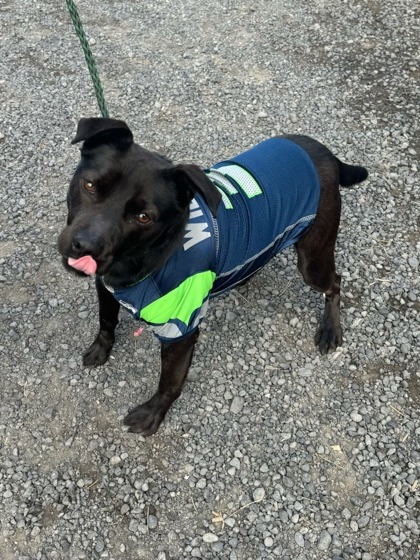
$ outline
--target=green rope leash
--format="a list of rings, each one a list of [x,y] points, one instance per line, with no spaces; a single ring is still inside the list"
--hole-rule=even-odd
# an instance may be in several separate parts
[[[102,117],[108,118],[109,115],[105,100],[103,91],[96,65],[81,22],[76,6],[72,0],[65,0],[77,35],[80,41],[85,57],[90,74],[93,83],[98,104]]]

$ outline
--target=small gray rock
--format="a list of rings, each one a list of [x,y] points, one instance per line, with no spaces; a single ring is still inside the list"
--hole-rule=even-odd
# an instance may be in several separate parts
[[[158,522],[156,516],[152,515],[149,515],[147,519],[147,524],[149,529],[152,530],[156,529]]]
[[[352,411],[350,415],[351,418],[354,422],[359,423],[363,420],[363,416],[359,413],[356,411]]]
[[[240,468],[240,462],[238,458],[234,457],[230,462],[229,464],[233,467],[237,469],[238,471]]]
[[[317,545],[318,549],[324,551],[328,550],[332,540],[332,538],[330,534],[327,530],[323,530],[320,534]]]
[[[301,532],[296,532],[294,538],[295,542],[299,547],[304,548],[305,544],[304,537]]]
[[[243,397],[235,396],[232,401],[230,408],[230,411],[234,414],[239,414],[242,410],[244,405],[244,401]]]
[[[253,501],[255,501],[255,502],[263,500],[265,496],[265,492],[264,488],[260,487],[256,489],[255,489],[253,493]]]
[[[359,518],[357,522],[359,527],[360,528],[364,528],[368,526],[370,521],[370,517],[366,516],[363,516]]]
[[[137,520],[133,519],[132,519],[129,524],[129,528],[128,526],[130,532],[137,533],[138,531],[139,526],[139,522]]]
[[[110,465],[112,466],[119,465],[117,464],[121,463],[121,457],[120,457],[116,455],[114,456],[112,456],[109,461]]]
[[[271,548],[273,546],[274,542],[272,538],[272,537],[269,536],[264,539],[264,544],[267,548]]]
[[[102,539],[98,539],[97,544],[96,542],[95,548],[96,552],[100,553],[103,552],[103,551],[105,547],[104,541]]]
[[[399,507],[403,507],[405,505],[405,501],[399,494],[395,495],[393,499],[395,504],[399,506]]]
[[[78,313],[78,317],[82,319],[85,319],[89,317],[89,312],[87,309],[86,311],[82,311]]]
[[[351,528],[353,532],[357,532],[359,529],[358,523],[354,520],[353,519],[350,523],[350,528]]]
[[[218,541],[219,540],[218,536],[213,533],[205,533],[202,538],[205,543],[214,543]]]

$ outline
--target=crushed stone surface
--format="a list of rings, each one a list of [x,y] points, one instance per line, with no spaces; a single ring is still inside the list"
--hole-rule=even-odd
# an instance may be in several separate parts
[[[62,268],[55,241],[66,220],[66,187],[78,160],[78,148],[70,145],[79,118],[99,115],[83,55],[63,1],[1,0],[0,79],[0,276],[2,333],[0,340],[0,555],[3,560],[105,559],[146,560],[210,559],[227,560],[414,560],[419,558],[420,361],[419,218],[419,10],[411,0],[250,0],[130,2],[126,0],[77,3],[99,68],[111,117],[124,118],[141,144],[173,159],[207,166],[278,133],[303,133],[323,141],[340,159],[369,168],[369,180],[353,189],[343,189],[342,221],[337,246],[337,267],[342,276],[342,318],[345,344],[333,354],[320,356],[312,338],[323,309],[323,298],[305,286],[297,270],[294,250],[286,250],[246,285],[212,301],[186,385],[157,434],[147,439],[123,431],[121,421],[129,408],[149,398],[157,386],[160,348],[148,331],[134,339],[135,323],[123,313],[110,363],[96,369],[83,368],[81,357],[98,330],[94,280],[76,278]]]

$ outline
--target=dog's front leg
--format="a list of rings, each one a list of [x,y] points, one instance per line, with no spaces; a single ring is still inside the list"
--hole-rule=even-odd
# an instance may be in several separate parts
[[[168,343],[161,343],[161,374],[158,389],[154,396],[147,402],[131,410],[124,420],[124,424],[130,427],[129,431],[143,434],[145,436],[149,436],[156,432],[159,426],[173,402],[181,393],[182,387],[190,366],[193,354],[195,344],[199,335],[198,329],[188,337],[178,342]]]
[[[95,280],[99,306],[99,319],[100,327],[99,332],[94,341],[83,355],[83,363],[87,366],[96,366],[104,364],[108,360],[115,338],[115,329],[118,323],[118,315],[120,307],[119,303],[105,287],[101,279],[97,276]]]

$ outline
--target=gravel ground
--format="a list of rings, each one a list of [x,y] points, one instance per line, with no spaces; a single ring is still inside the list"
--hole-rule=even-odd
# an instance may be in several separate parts
[[[101,72],[111,116],[126,119],[139,142],[178,161],[193,161],[206,166],[276,133],[295,132],[310,134],[330,146],[340,158],[369,167],[370,179],[356,188],[343,191],[343,214],[336,259],[343,278],[344,346],[331,355],[320,357],[313,345],[313,334],[323,306],[322,299],[304,285],[296,269],[293,249],[282,254],[247,285],[213,301],[183,395],[173,407],[158,433],[148,439],[122,431],[121,420],[128,407],[147,399],[157,386],[159,347],[148,332],[134,339],[135,323],[123,313],[113,357],[107,366],[90,370],[82,367],[81,355],[97,331],[96,303],[92,280],[75,279],[62,269],[55,241],[65,219],[66,184],[78,159],[78,149],[69,145],[80,117],[98,115],[89,76],[63,0],[1,0],[0,114],[1,180],[0,284],[2,293],[0,460],[0,557],[4,560],[96,559],[165,560],[205,558],[226,560],[419,559],[419,337],[419,126],[416,113],[419,99],[418,10],[412,0],[254,0],[202,2],[187,0],[77,2]]]

